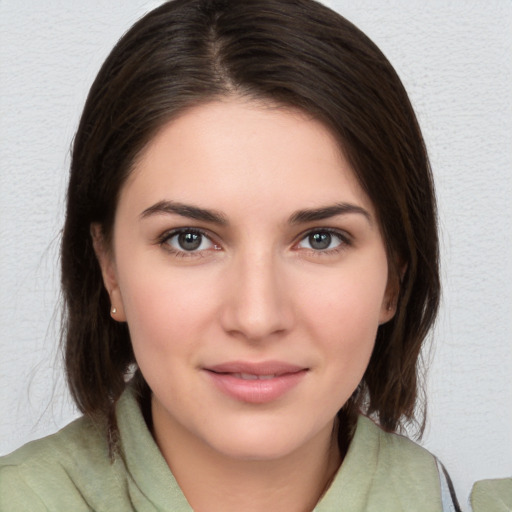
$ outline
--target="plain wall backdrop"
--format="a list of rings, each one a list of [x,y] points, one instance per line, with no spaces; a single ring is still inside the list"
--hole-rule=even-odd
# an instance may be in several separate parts
[[[442,460],[451,473],[463,509],[468,510],[467,497],[474,480],[512,476],[512,2],[508,0],[400,0],[333,0],[326,2],[368,34],[395,66],[409,93],[423,129],[430,154],[438,192],[442,249],[443,304],[433,340],[428,386],[429,422],[422,443]],[[66,393],[59,352],[59,284],[58,255],[70,146],[89,85],[111,48],[135,20],[162,2],[143,0],[46,1],[34,0],[0,0],[0,454],[6,454],[25,442],[53,432],[77,415]]]

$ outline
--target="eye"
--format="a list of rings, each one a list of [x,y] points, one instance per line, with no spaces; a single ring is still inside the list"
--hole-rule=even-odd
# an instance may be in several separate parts
[[[302,238],[297,246],[298,248],[307,249],[315,251],[327,251],[336,250],[345,245],[349,244],[347,237],[335,231],[324,229],[320,229],[311,231]]]
[[[193,253],[213,249],[220,249],[206,234],[201,231],[196,229],[184,228],[185,229],[175,230],[166,234],[161,241],[161,243],[168,245],[173,252],[180,253]]]

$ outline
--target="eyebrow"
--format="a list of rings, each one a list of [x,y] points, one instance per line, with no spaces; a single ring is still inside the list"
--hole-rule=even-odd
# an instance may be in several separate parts
[[[290,218],[290,223],[295,224],[313,222],[330,218],[338,215],[351,214],[359,214],[364,216],[371,226],[373,224],[372,217],[368,211],[359,206],[342,202],[331,206],[327,206],[313,209],[305,209],[296,211]]]
[[[171,214],[179,215],[183,217],[224,226],[228,225],[228,220],[223,214],[217,211],[198,207],[168,200],[162,200],[142,212],[140,216],[143,219],[154,215]],[[304,209],[296,211],[290,216],[289,221],[291,225],[318,221],[326,219],[336,216],[347,214],[359,214],[364,216],[371,226],[373,225],[372,218],[369,212],[362,207],[348,203],[338,203],[334,205],[310,209]]]
[[[143,211],[140,216],[143,219],[154,215],[169,214],[176,214],[188,218],[220,225],[227,225],[228,221],[224,215],[216,211],[202,208],[177,202],[166,200],[164,200],[157,203]]]

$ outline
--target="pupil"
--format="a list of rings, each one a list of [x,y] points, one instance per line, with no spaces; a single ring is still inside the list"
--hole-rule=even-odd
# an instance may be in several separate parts
[[[191,251],[197,249],[201,244],[201,239],[202,235],[196,233],[192,233],[183,233],[179,235],[178,240],[179,244],[181,248],[187,251]]]
[[[326,232],[317,232],[309,236],[309,241],[312,248],[315,249],[322,250],[327,248],[330,246],[332,238],[330,233]]]

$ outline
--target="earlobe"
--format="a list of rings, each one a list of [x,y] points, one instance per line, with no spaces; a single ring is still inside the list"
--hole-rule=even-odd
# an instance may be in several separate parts
[[[119,322],[125,322],[126,318],[124,310],[124,307],[120,291],[119,286],[116,286],[109,291],[107,288],[111,301],[111,305],[110,314],[113,319]]]
[[[382,325],[388,322],[395,316],[397,309],[401,286],[407,267],[406,265],[403,265],[399,272],[394,271],[390,271],[388,278],[388,282],[381,307],[381,314],[379,320],[379,325]]]
[[[381,313],[379,320],[379,325],[382,325],[390,321],[394,316],[396,312],[397,306],[397,300],[395,297],[389,298],[386,296],[382,304]]]
[[[112,252],[106,243],[100,223],[91,223],[90,232],[96,257],[100,266],[104,285],[109,295],[111,304],[110,314],[114,320],[121,322],[126,321],[121,293],[118,282],[115,264]]]

